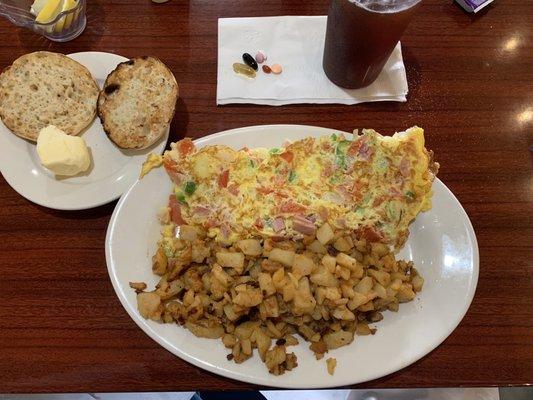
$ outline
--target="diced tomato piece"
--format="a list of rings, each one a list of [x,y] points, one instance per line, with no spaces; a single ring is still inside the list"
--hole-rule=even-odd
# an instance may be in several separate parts
[[[258,229],[262,229],[264,227],[263,220],[261,218],[257,218],[254,223],[254,227],[255,225]]]
[[[186,222],[183,218],[181,212],[181,206],[180,204],[174,195],[170,195],[169,200],[169,206],[171,210],[171,220],[178,225],[182,225],[186,224]]]
[[[223,188],[227,187],[229,179],[229,170],[225,170],[219,175],[218,182],[219,187]]]
[[[190,138],[185,138],[183,139],[177,143],[177,146],[179,151],[182,156],[185,156],[190,153],[195,149],[195,145],[194,144]]]
[[[285,151],[284,153],[280,154],[280,157],[284,159],[287,163],[291,163],[293,161],[294,157],[294,153],[290,151]]]
[[[178,185],[182,183],[183,179],[183,175],[180,171],[178,165],[174,160],[166,158],[163,161],[163,165],[168,174],[172,181]]]

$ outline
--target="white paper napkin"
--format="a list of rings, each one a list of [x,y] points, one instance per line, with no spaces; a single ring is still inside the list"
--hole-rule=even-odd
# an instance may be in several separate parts
[[[352,104],[374,101],[396,101],[405,102],[408,89],[405,69],[402,58],[400,42],[395,48],[379,77],[374,83],[365,88],[349,90],[338,87],[329,81],[322,69],[322,61],[326,24],[326,16],[284,16],[280,17],[236,18],[223,18],[218,20],[218,57],[217,104],[248,103],[271,105],[280,105],[300,103],[329,103]],[[255,79],[250,79],[234,73],[232,66],[234,62],[242,62],[242,53],[247,52],[254,56],[258,50],[264,50],[268,58],[266,64],[271,65],[278,62],[284,68],[281,75],[266,74],[259,70]]]

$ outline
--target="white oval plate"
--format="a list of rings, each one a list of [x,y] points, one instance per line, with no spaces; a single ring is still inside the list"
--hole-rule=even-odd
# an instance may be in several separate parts
[[[147,154],[151,152],[162,153],[166,145],[168,133],[150,148],[142,150],[126,150],[118,148],[106,135],[97,116],[94,121],[80,136],[84,138],[92,154],[92,163],[89,171],[70,178],[56,179],[53,174],[41,165],[36,150],[36,144],[14,135],[0,120],[0,171],[11,187],[26,199],[43,206],[61,210],[77,210],[93,208],[110,202],[121,196],[136,180]],[[87,67],[101,88],[108,74],[121,62],[127,61],[127,58],[114,54],[98,52],[81,52],[67,55]]]
[[[172,184],[163,168],[152,172],[132,186],[118,202],[109,224],[106,240],[106,257],[109,275],[118,297],[133,320],[153,339],[175,355],[199,367],[223,376],[255,384],[291,388],[319,388],[350,385],[378,378],[399,370],[416,361],[437,347],[457,326],[465,314],[474,295],[478,278],[478,249],[475,234],[467,215],[455,197],[439,179],[434,182],[433,209],[419,216],[411,226],[409,239],[399,256],[414,261],[426,282],[422,291],[413,302],[401,305],[398,313],[386,312],[383,320],[375,325],[378,329],[376,335],[357,337],[351,345],[329,352],[325,358],[335,357],[338,363],[334,376],[327,374],[325,359],[317,361],[305,341],[300,340],[300,345],[289,349],[297,354],[299,367],[278,377],[270,375],[257,355],[240,365],[227,361],[228,351],[219,340],[200,339],[175,324],[161,324],[143,319],[137,311],[135,292],[127,286],[130,281],[145,281],[151,290],[158,280],[151,270],[151,256],[155,251],[160,229],[156,214],[159,207],[166,205]],[[285,139],[295,140],[310,136],[327,135],[338,131],[315,127],[291,125],[272,125],[247,127],[223,132],[196,140],[198,146],[225,144],[237,149],[243,147],[279,147]]]

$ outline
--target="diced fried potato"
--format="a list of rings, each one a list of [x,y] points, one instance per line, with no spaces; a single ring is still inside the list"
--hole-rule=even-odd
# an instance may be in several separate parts
[[[295,256],[295,252],[293,251],[288,250],[284,250],[277,248],[275,248],[270,251],[268,259],[269,258],[270,261],[278,262],[283,265],[287,267],[291,267],[294,261]]]
[[[314,253],[319,254],[326,254],[327,252],[327,250],[325,246],[317,240],[314,240],[308,247],[308,249]]]
[[[265,363],[268,369],[271,370],[276,366],[282,363],[286,360],[286,351],[284,346],[281,346],[275,345],[272,350],[267,351],[266,356]]]
[[[215,279],[221,284],[225,287],[229,286],[232,280],[232,279],[222,268],[219,264],[214,264],[211,271],[214,279]]]
[[[263,296],[261,290],[257,288],[253,288],[249,287],[246,291],[241,292],[236,295],[233,300],[234,304],[244,307],[253,307],[258,305],[262,302]]]
[[[335,270],[336,265],[336,261],[335,257],[328,255],[327,254],[323,256],[321,260],[321,264],[331,273],[333,273]]]
[[[341,252],[345,252],[346,253],[350,251],[354,246],[352,239],[348,236],[341,236],[335,241],[333,245],[335,249]]]
[[[364,304],[358,307],[357,310],[361,312],[365,312],[372,311],[374,310],[374,306],[372,301],[369,301]]]
[[[211,321],[199,321],[195,323],[188,321],[185,324],[186,328],[192,332],[195,336],[200,337],[214,339],[221,338],[224,334],[224,329],[222,326]]]
[[[301,315],[311,313],[316,305],[316,301],[311,292],[308,278],[305,277],[300,279],[299,283],[298,288],[294,296],[293,303],[293,313],[296,315]]]
[[[179,238],[183,240],[191,242],[197,239],[199,235],[199,230],[197,227],[189,225],[181,225],[175,229],[177,229],[177,232],[179,228]]]
[[[357,335],[363,336],[366,335],[370,335],[371,333],[371,331],[367,323],[359,323],[358,322],[356,331]]]
[[[331,227],[328,223],[325,223],[317,230],[316,235],[319,242],[323,245],[325,245],[329,243],[334,237],[334,233]]]
[[[231,321],[235,321],[240,317],[240,313],[239,313],[235,310],[235,306],[232,304],[226,304],[223,308],[224,313],[229,320]]]
[[[356,285],[354,290],[359,293],[364,294],[368,294],[371,290],[373,286],[373,282],[372,278],[367,276],[368,277],[365,277]]]
[[[299,344],[299,341],[292,335],[285,335],[284,340],[285,338],[286,342],[285,345],[288,346],[294,346]]]
[[[386,287],[390,284],[391,278],[390,274],[388,273],[389,272],[372,269],[368,269],[367,273],[374,278],[383,286]]]
[[[244,269],[244,254],[242,253],[230,252],[226,252],[220,251],[216,253],[216,257],[217,263],[219,263],[222,267],[231,268],[235,269],[238,274],[242,273]]]
[[[262,290],[265,296],[269,296],[274,294],[275,292],[276,294],[276,289],[273,284],[271,275],[268,273],[259,273],[258,277],[258,281],[260,289]]]
[[[317,267],[317,266],[312,259],[302,254],[295,254],[292,269],[293,274],[299,277],[310,275]]]
[[[245,255],[249,256],[253,256],[253,257],[261,255],[263,250],[260,241],[256,239],[243,239],[245,240],[241,240],[236,243],[236,247],[240,249]]]
[[[158,322],[161,318],[162,309],[161,298],[154,292],[142,292],[137,294],[137,303],[139,312],[143,318],[150,319]]]
[[[365,295],[358,292],[354,292],[354,294],[353,298],[348,301],[347,306],[350,310],[354,310],[369,301],[368,297]]]
[[[390,252],[390,251],[389,247],[385,244],[381,243],[374,242],[376,243],[371,243],[371,249],[372,253],[376,254],[376,256],[380,258],[384,256]]]
[[[279,309],[277,300],[275,296],[271,296],[267,298],[260,304],[259,309],[263,319],[270,318],[275,318],[279,316]]]
[[[314,342],[308,347],[316,354],[317,358],[318,359],[322,358],[324,353],[326,353],[328,350],[327,346],[323,340],[319,340],[319,341]],[[320,357],[318,356],[321,355]]]
[[[145,290],[147,286],[146,283],[142,282],[129,282],[129,284],[130,288],[134,289],[137,291],[141,291]]]
[[[334,349],[350,344],[354,340],[354,336],[353,332],[341,330],[340,331],[329,333],[323,336],[324,343],[325,343],[328,350]]]
[[[407,283],[403,283],[400,288],[397,294],[397,297],[400,303],[408,302],[414,299],[416,295],[414,291],[413,290],[411,285]]]
[[[251,356],[252,354],[252,347],[250,339],[245,339],[241,341],[241,346],[242,352],[246,355]]]
[[[339,287],[339,282],[337,278],[330,272],[325,268],[321,268],[313,274],[311,274],[310,279],[314,284],[323,286],[328,287]]]
[[[260,324],[260,322],[258,321],[247,321],[238,325],[235,329],[234,334],[237,338],[241,340],[248,339],[250,338],[252,334]]]
[[[327,370],[330,375],[333,375],[335,371],[336,365],[337,367],[337,360],[334,358],[328,358],[326,361],[327,366]]]
[[[210,254],[210,249],[203,244],[201,240],[197,240],[192,244],[191,249],[191,256],[192,260],[196,263],[202,263]]]
[[[226,348],[233,348],[237,341],[235,336],[231,334],[224,334],[222,337],[222,341]]]
[[[355,316],[353,312],[351,311],[344,305],[335,309],[332,314],[335,318],[342,320],[352,321],[355,320]]]
[[[282,291],[285,286],[287,282],[285,275],[285,272],[283,268],[276,270],[272,276],[272,282],[274,286],[278,292],[282,292]]]
[[[386,289],[379,283],[376,282],[374,285],[372,290],[376,292],[377,296],[381,298],[381,299],[385,299],[388,297]]]
[[[416,276],[412,278],[411,283],[415,292],[420,292],[422,289],[424,283],[424,279],[419,275],[416,275]]]
[[[261,360],[265,362],[266,356],[266,354],[271,345],[271,338],[267,335],[265,334],[263,329],[261,328],[257,328],[255,334],[255,340]]]
[[[167,265],[167,257],[162,247],[159,247],[156,252],[154,256],[152,258],[152,271],[156,274],[161,276],[162,275],[166,273]]]

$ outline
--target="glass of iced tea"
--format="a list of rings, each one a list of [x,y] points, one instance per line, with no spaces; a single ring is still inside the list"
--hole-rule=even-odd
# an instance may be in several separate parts
[[[325,42],[323,65],[324,70],[329,79],[338,86],[351,89],[364,87],[369,85],[376,80],[419,5],[422,0],[332,0],[329,9]]]

